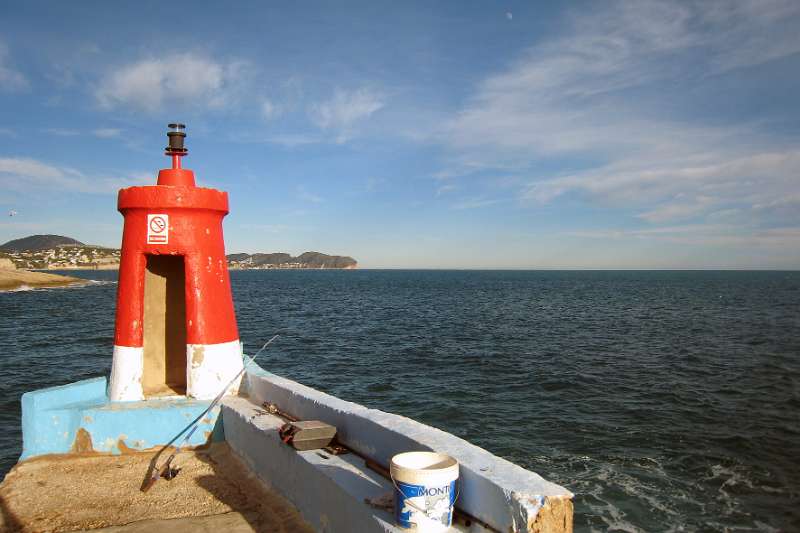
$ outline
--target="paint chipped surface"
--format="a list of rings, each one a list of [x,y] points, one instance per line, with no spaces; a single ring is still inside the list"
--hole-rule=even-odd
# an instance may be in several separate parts
[[[126,436],[122,434],[117,441],[116,445],[118,449],[121,454],[127,454],[137,452],[133,448],[127,446],[125,442]]]
[[[198,368],[203,364],[205,352],[205,347],[202,345],[195,345],[192,350],[192,355],[191,359],[193,368]]]
[[[237,339],[230,342],[215,344],[205,344],[187,345],[187,359],[191,361],[187,378],[187,395],[197,399],[210,399],[215,397],[223,387],[229,383],[239,372],[243,366],[241,350],[241,345]],[[234,394],[238,391],[240,379],[238,380],[228,389],[227,394]],[[202,360],[198,359],[195,355],[198,349],[202,350]]]
[[[112,401],[136,401],[144,399],[142,381],[144,352],[142,347],[131,347],[115,345],[114,350],[109,388],[109,396]]]
[[[541,506],[534,520],[527,524],[529,533],[573,532],[573,504],[571,498],[559,497],[540,497]]]
[[[89,453],[94,451],[92,442],[92,438],[89,432],[83,428],[78,428],[71,450],[74,453]]]

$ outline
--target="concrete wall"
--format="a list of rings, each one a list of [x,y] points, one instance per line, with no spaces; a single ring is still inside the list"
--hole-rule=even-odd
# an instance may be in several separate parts
[[[522,468],[448,433],[404,417],[368,408],[342,400],[251,366],[243,385],[253,404],[274,403],[281,409],[299,418],[309,420],[321,420],[337,427],[339,440],[356,451],[386,466],[393,455],[407,451],[424,451],[429,450],[445,453],[457,459],[460,465],[460,494],[457,507],[499,531],[572,531],[572,494],[562,487],[547,481],[537,474]],[[233,438],[228,434],[228,440],[234,447]]]
[[[208,407],[210,401],[181,398],[168,398],[137,402],[110,402],[106,394],[106,378],[102,377],[66,385],[29,392],[22,395],[23,459],[48,454],[79,452],[102,452],[118,454],[131,450],[147,449],[164,444]],[[205,443],[209,439],[222,440],[221,425],[217,425],[219,409],[215,408],[204,418],[188,444],[195,446]]]

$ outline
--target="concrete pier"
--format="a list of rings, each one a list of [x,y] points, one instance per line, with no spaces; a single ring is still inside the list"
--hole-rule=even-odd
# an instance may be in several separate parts
[[[116,456],[90,453],[46,456],[22,462],[14,467],[0,486],[0,532],[14,532],[71,531],[104,528],[114,532],[167,531],[174,533],[208,531],[232,531],[238,533],[258,531],[312,533],[312,529],[303,520],[292,505],[273,491],[269,491],[257,480],[223,442],[206,449],[181,453],[174,463],[183,470],[172,480],[159,482],[145,495],[139,489],[153,454],[137,452]]]

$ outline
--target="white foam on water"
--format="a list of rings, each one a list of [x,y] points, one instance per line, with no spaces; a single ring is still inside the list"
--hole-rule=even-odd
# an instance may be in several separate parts
[[[47,288],[37,287],[33,287],[23,284],[18,287],[1,291],[0,292],[17,292],[38,291],[42,291],[47,290]]]

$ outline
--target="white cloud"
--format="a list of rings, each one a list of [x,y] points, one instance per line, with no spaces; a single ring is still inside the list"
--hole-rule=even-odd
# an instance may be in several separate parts
[[[384,178],[371,176],[366,179],[364,184],[364,188],[366,192],[374,192],[381,188],[385,184],[387,180]]]
[[[740,248],[744,247],[763,248],[787,252],[792,256],[800,258],[800,226],[791,226],[760,229],[737,225],[711,224],[685,225],[643,229],[591,230],[565,232],[565,236],[602,240],[640,240],[701,247],[727,247]]]
[[[148,58],[126,65],[105,75],[94,95],[101,107],[108,109],[120,106],[128,106],[150,112],[158,111],[165,106],[202,105],[212,108],[221,108],[229,105],[236,99],[240,78],[246,66],[243,62],[235,61],[226,63],[217,61],[211,58],[191,53],[168,55],[162,58]]]
[[[77,136],[81,134],[77,129],[63,128],[45,128],[43,131],[46,133],[53,135],[65,137]]]
[[[64,137],[71,137],[83,135],[85,133],[79,129],[52,127],[54,128],[46,128],[41,131],[49,134]],[[118,137],[122,130],[115,128],[99,128],[90,131],[91,135],[100,138]]]
[[[153,178],[148,175],[146,180],[140,175],[123,178],[111,178],[99,176],[89,176],[75,169],[67,167],[54,165],[30,158],[15,158],[0,158],[0,188],[11,191],[24,192],[34,192],[38,194],[45,192],[73,192],[93,194],[109,194],[116,193],[120,188],[153,182]]]
[[[264,99],[261,104],[261,113],[265,120],[271,120],[277,117],[281,114],[281,108],[272,101],[268,99]]]
[[[344,142],[351,138],[355,126],[360,122],[368,118],[384,106],[384,100],[381,95],[365,87],[354,91],[345,91],[337,89],[329,100],[309,106],[309,115],[312,121],[321,129],[335,131],[337,135],[337,142]]]
[[[319,143],[323,140],[315,136],[300,134],[283,134],[279,135],[268,136],[264,141],[271,144],[276,144],[288,148],[293,148],[306,145]]]
[[[476,209],[490,206],[499,203],[499,200],[494,199],[476,198],[469,198],[456,203],[451,206],[451,209],[456,210]]]
[[[324,201],[323,198],[307,190],[305,186],[299,185],[296,189],[296,193],[298,198],[303,201],[311,203],[321,203]]]
[[[446,125],[441,136],[453,152],[457,165],[447,173],[468,173],[478,169],[514,169],[514,173],[534,174],[538,160],[582,160],[581,169],[555,176],[530,178],[520,193],[523,200],[545,203],[571,193],[587,200],[622,208],[653,224],[695,219],[721,212],[761,216],[755,208],[800,193],[800,150],[751,124],[712,126],[698,119],[678,121],[630,96],[632,90],[656,96],[663,94],[665,84],[679,81],[692,84],[708,82],[708,74],[754,65],[800,52],[800,39],[795,29],[800,21],[800,2],[763,1],[746,8],[721,1],[690,3],[623,1],[602,10],[585,10],[571,17],[566,35],[535,46],[505,70],[483,81],[458,115]]]
[[[11,91],[19,91],[29,88],[29,82],[23,74],[9,65],[9,52],[7,47],[4,43],[0,42],[0,90]]]
[[[773,213],[786,206],[789,198],[800,199],[800,185],[797,176],[800,165],[800,150],[787,149],[774,152],[763,152],[737,157],[725,151],[711,152],[691,157],[681,151],[671,158],[634,157],[618,161],[591,171],[534,182],[523,192],[523,198],[544,204],[563,194],[577,192],[612,204],[646,208],[638,217],[651,222],[658,223],[691,218],[700,214],[724,209],[730,211],[734,205],[739,213],[749,213],[763,217],[764,206],[769,206]]]
[[[117,128],[99,128],[93,130],[92,133],[95,137],[102,138],[110,138],[117,137],[121,134],[122,130]]]
[[[457,190],[457,186],[453,184],[446,184],[438,187],[436,191],[436,196],[438,197],[450,192]]]

